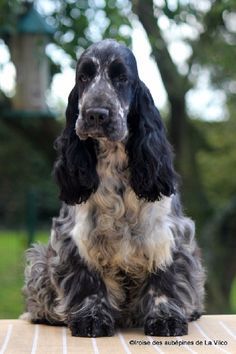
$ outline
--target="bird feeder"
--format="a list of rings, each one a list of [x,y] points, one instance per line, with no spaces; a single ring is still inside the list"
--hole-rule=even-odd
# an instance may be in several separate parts
[[[13,99],[13,109],[18,111],[39,112],[43,112],[47,111],[46,98],[46,94],[50,80],[48,59],[45,53],[45,48],[49,40],[50,36],[54,33],[54,29],[46,23],[43,17],[37,12],[32,3],[28,3],[24,14],[20,16],[17,22],[16,31],[11,35],[10,42],[10,48],[12,59],[16,69],[16,93]]]

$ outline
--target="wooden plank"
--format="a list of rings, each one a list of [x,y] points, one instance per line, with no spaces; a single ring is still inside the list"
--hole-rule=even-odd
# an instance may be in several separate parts
[[[219,353],[224,354],[236,354],[236,315],[206,315],[196,322],[190,323],[189,328],[189,335],[181,337],[153,337],[145,336],[142,329],[129,329],[118,332],[114,337],[102,338],[84,338],[72,337],[67,327],[57,327],[41,325],[34,325],[22,320],[0,320],[0,354],[106,354],[131,354],[180,353],[215,354]]]
[[[7,345],[5,348],[1,348],[1,343],[0,346],[0,353],[8,354],[19,353],[30,353],[31,351],[33,335],[35,330],[34,326],[33,326],[28,323],[24,321],[18,321],[21,322],[15,321],[9,321],[4,323],[4,321],[0,321],[0,333],[4,332],[6,333],[6,329],[12,326],[12,330],[9,336]],[[5,337],[5,341],[7,337],[7,333]]]
[[[9,343],[10,338],[11,338],[13,326],[11,323],[9,323],[4,326],[0,327],[0,354],[5,353],[6,350]]]
[[[79,353],[94,354],[92,339],[88,338],[84,338],[72,337],[69,330],[67,328],[66,334],[67,332],[67,352],[62,354],[77,354]]]

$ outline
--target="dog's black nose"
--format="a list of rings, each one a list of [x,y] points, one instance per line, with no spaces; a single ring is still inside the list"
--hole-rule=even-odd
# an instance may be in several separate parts
[[[85,113],[85,117],[90,126],[98,126],[104,123],[106,123],[109,117],[109,110],[104,108],[88,108]]]

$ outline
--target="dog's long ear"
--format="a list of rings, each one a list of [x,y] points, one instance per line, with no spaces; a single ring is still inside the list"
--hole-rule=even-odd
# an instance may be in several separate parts
[[[60,189],[60,199],[64,201],[68,204],[79,204],[87,200],[92,193],[95,192],[98,186],[99,180],[96,170],[96,165],[97,161],[94,143],[92,139],[89,138],[83,142],[76,134],[75,129],[75,124],[79,113],[78,104],[79,99],[76,85],[72,90],[69,96],[66,112],[66,126],[60,137],[55,141],[55,147],[58,153],[58,158],[54,167],[54,175]]]
[[[136,91],[136,94],[128,117],[129,137],[126,147],[129,159],[130,177],[130,182],[133,189],[139,198],[143,198],[148,201],[154,201],[158,200],[163,196],[169,196],[175,192],[175,183],[176,175],[173,168],[173,159],[170,145],[167,140],[164,127],[159,113],[154,104],[151,94],[143,82],[139,81]]]

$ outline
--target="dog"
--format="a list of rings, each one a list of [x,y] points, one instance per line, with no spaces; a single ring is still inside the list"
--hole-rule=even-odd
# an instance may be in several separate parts
[[[112,336],[117,328],[138,327],[143,326],[146,336],[180,336],[188,334],[188,322],[198,319],[204,311],[204,290],[205,274],[199,249],[196,243],[194,222],[182,214],[176,175],[173,166],[173,155],[171,147],[167,140],[164,125],[147,87],[139,78],[135,57],[127,47],[111,39],[106,39],[91,46],[83,52],[77,64],[75,84],[69,96],[66,112],[66,127],[56,142],[58,157],[54,167],[54,176],[59,186],[62,205],[59,217],[53,219],[52,231],[48,245],[35,245],[27,251],[24,292],[27,311],[24,317],[34,323],[45,323],[53,325],[66,325],[70,328],[72,336],[94,337]]]

